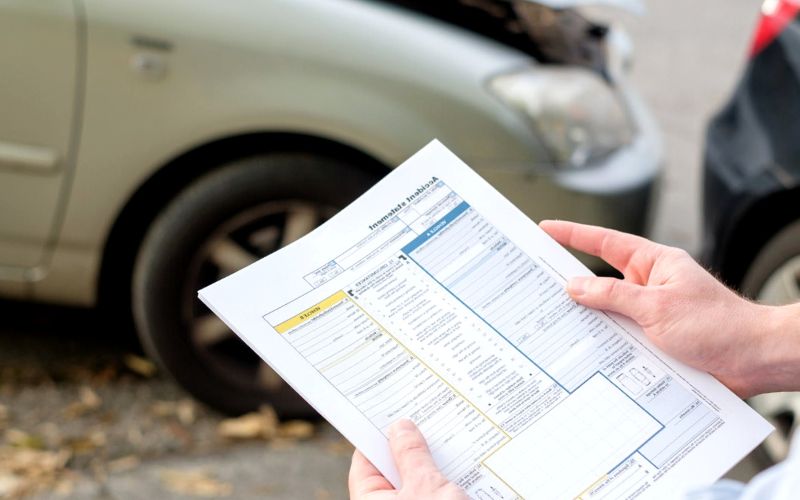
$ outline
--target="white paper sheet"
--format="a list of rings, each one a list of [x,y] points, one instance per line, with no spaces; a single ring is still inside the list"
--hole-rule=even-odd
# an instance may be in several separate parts
[[[715,379],[675,361],[654,347],[629,319],[580,307],[564,293],[565,280],[591,272],[441,144],[434,141],[328,222],[301,240],[200,291],[200,298],[395,484],[400,484],[387,447],[387,428],[397,419],[408,416],[420,426],[443,473],[477,499],[536,498],[673,498],[681,489],[712,483],[766,437],[772,427]]]

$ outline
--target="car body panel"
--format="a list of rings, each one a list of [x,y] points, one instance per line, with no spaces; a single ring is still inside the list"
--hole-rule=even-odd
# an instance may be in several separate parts
[[[738,285],[746,267],[766,240],[787,223],[800,216],[800,205],[782,199],[800,188],[800,141],[797,136],[797,125],[800,121],[800,29],[800,20],[794,19],[791,29],[786,29],[770,44],[750,60],[731,99],[709,124],[706,140],[704,179],[704,222],[703,263],[721,273],[732,285]]]
[[[645,107],[634,103],[632,109],[646,124],[639,124],[641,140],[598,165],[579,171],[557,172],[547,166],[548,158],[526,119],[498,101],[486,88],[487,80],[498,74],[537,64],[528,55],[481,36],[393,6],[357,0],[293,0],[213,2],[209,0],[114,2],[84,0],[88,38],[85,99],[76,176],[50,267],[25,288],[27,298],[86,305],[96,302],[97,282],[108,232],[135,192],[163,166],[194,148],[220,139],[254,133],[293,133],[322,137],[361,151],[389,168],[400,163],[433,138],[440,139],[533,218],[566,217],[639,231],[646,202],[641,196],[649,191],[662,161],[655,128],[649,126]],[[636,200],[633,208],[619,200]]]
[[[0,120],[0,279],[12,282],[24,281],[28,277],[23,270],[41,265],[48,243],[52,240],[59,211],[65,194],[63,190],[73,165],[76,100],[80,82],[79,53],[80,35],[75,3],[70,0],[46,0],[39,2],[11,0],[0,6],[0,65],[0,107],[4,119]]]

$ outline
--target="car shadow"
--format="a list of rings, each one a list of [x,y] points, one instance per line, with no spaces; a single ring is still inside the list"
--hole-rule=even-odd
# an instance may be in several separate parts
[[[120,367],[125,354],[141,354],[141,349],[129,321],[114,322],[93,309],[48,305],[0,299],[0,380],[0,384],[11,381],[29,383],[68,380],[76,377],[81,378],[88,372],[97,372],[111,366]]]

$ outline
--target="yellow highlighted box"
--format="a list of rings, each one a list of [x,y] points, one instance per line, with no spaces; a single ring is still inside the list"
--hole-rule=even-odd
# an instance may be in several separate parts
[[[274,327],[277,332],[282,334],[283,333],[294,328],[304,322],[323,312],[334,305],[347,298],[347,296],[344,291],[339,291],[315,305],[303,311],[299,314],[281,323]]]

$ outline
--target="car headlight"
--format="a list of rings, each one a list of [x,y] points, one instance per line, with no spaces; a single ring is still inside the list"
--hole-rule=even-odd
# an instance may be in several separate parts
[[[580,68],[551,66],[547,67],[537,66],[518,72],[496,76],[489,83],[490,90],[508,105],[523,113],[544,143],[556,167],[583,167],[607,156],[632,141],[634,134],[634,126],[622,101],[613,88],[592,71]]]

